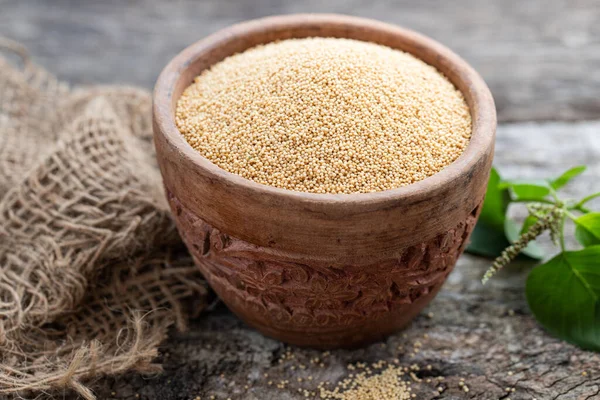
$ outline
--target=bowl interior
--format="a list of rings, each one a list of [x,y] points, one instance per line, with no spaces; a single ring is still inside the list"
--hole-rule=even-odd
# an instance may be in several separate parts
[[[404,247],[420,243],[452,228],[472,214],[483,198],[493,154],[496,119],[494,105],[490,92],[481,77],[464,61],[448,49],[427,37],[406,29],[372,20],[346,16],[309,14],[270,17],[235,25],[218,32],[186,48],[167,65],[158,79],[154,93],[154,118],[155,140],[159,162],[167,190],[192,212],[213,226],[233,236],[257,245],[326,260],[357,262],[357,257],[370,261],[400,253]],[[353,194],[321,194],[297,192],[263,185],[228,172],[216,166],[191,147],[176,128],[174,115],[177,101],[182,93],[202,71],[229,56],[255,46],[279,40],[307,37],[340,37],[372,42],[407,52],[435,67],[449,79],[464,95],[472,116],[472,135],[470,143],[460,157],[440,172],[413,184],[380,192]]]
[[[194,78],[213,65],[232,55],[262,44],[294,38],[325,37],[344,38],[376,43],[407,52],[433,66],[441,72],[462,92],[475,120],[478,112],[478,102],[482,101],[469,87],[474,83],[471,75],[478,75],[465,62],[438,43],[414,31],[374,21],[368,19],[370,27],[351,27],[344,23],[351,21],[365,21],[361,18],[334,16],[337,22],[322,15],[307,15],[305,20],[298,20],[299,16],[294,16],[294,24],[288,22],[285,17],[271,17],[227,27],[228,35],[213,35],[191,46],[179,55],[176,60],[181,59],[183,54],[190,58],[185,61],[171,95],[171,107],[174,114],[177,101],[185,89],[193,82]],[[382,32],[376,30],[384,27],[394,32]]]
[[[259,45],[292,38],[323,37],[347,38],[376,43],[407,52],[433,66],[450,80],[462,93],[469,107],[472,119],[472,136],[468,146],[460,157],[442,171],[434,175],[438,175],[454,164],[459,164],[488,146],[493,139],[494,129],[489,129],[490,125],[495,127],[495,109],[492,97],[480,76],[464,61],[442,45],[414,31],[367,19],[338,15],[309,14],[300,15],[269,17],[235,25],[217,33],[191,46],[178,55],[169,65],[177,66],[169,102],[171,118],[174,119],[177,102],[184,90],[205,70],[227,57]],[[347,196],[368,196],[374,193],[361,194]],[[390,190],[402,190],[406,187]],[[326,194],[316,196],[332,196]],[[417,185],[418,182],[407,187]]]

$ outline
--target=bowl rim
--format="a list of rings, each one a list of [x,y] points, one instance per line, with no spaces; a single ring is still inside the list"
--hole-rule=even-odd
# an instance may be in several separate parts
[[[474,168],[479,160],[493,147],[496,127],[496,111],[492,96],[482,77],[465,61],[448,48],[434,40],[412,30],[372,19],[335,14],[292,14],[260,18],[235,24],[220,30],[189,46],[176,55],[163,69],[158,78],[153,93],[153,108],[154,120],[168,144],[202,171],[208,178],[226,182],[252,192],[259,196],[267,196],[289,201],[351,206],[351,205],[377,207],[402,198],[427,198],[429,194],[434,195],[440,187],[451,185],[459,178]],[[183,74],[192,64],[216,49],[225,41],[284,26],[308,24],[309,20],[311,24],[340,23],[359,28],[382,31],[393,35],[407,37],[419,48],[434,52],[438,61],[442,60],[457,73],[455,79],[445,75],[461,92],[469,104],[469,108],[472,118],[472,132],[470,141],[463,153],[453,162],[440,171],[420,181],[401,187],[375,192],[346,194],[340,193],[317,193],[303,192],[280,188],[259,183],[227,171],[213,163],[192,147],[185,139],[176,126],[173,105],[174,89]],[[459,88],[456,81],[462,81],[464,89]],[[417,54],[413,54],[416,58],[423,59]],[[425,61],[439,70],[437,66]]]

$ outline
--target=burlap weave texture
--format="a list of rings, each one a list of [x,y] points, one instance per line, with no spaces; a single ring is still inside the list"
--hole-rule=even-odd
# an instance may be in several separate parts
[[[11,395],[67,388],[73,389],[86,399],[95,398],[86,383],[100,376],[128,371],[152,372],[160,369],[153,361],[170,324],[175,322],[180,329],[184,329],[191,301],[195,312],[202,310],[207,291],[201,276],[182,246],[169,215],[153,153],[151,125],[151,98],[148,92],[128,87],[102,87],[71,89],[26,59],[21,69],[0,58],[0,394]],[[23,52],[14,43],[0,42],[18,51]]]

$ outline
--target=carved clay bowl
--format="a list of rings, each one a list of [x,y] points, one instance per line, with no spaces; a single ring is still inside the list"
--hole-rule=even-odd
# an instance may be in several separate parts
[[[247,323],[266,335],[297,345],[321,348],[352,347],[380,339],[408,324],[438,292],[465,246],[479,214],[492,162],[496,121],[493,99],[484,81],[469,65],[445,47],[415,32],[372,20],[336,15],[292,15],[265,18],[232,26],[192,45],[176,56],[162,72],[155,87],[153,116],[156,149],[167,195],[179,232],[208,282],[229,308]],[[225,171],[210,162],[189,146],[176,127],[174,117],[176,102],[184,89],[204,70],[228,56],[260,44],[283,39],[315,36],[348,38],[379,43],[411,53],[444,73],[463,92],[471,111],[473,123],[472,141],[459,159],[437,174],[412,185],[376,193],[343,195],[302,193],[262,185]]]

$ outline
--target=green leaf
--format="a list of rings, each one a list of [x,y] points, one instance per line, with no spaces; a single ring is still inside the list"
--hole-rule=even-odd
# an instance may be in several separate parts
[[[504,225],[506,217],[506,212],[510,199],[507,189],[498,189],[501,178],[496,169],[492,168],[482,209],[477,224],[474,229],[467,251],[473,254],[492,258],[496,257],[510,244],[507,239],[504,232]]]
[[[480,220],[475,227],[471,236],[471,240],[467,249],[467,251],[473,254],[486,257],[493,258],[499,256],[504,249],[510,245],[510,244],[503,230],[499,230],[491,226]]]
[[[576,228],[575,235],[578,241],[585,247],[596,245],[600,244],[600,213],[589,213],[580,217],[575,220]]]
[[[520,234],[522,234],[528,231],[531,226],[538,220],[538,218],[532,215],[528,215],[528,216],[524,221],[523,225],[521,229]]]
[[[528,244],[526,248],[522,250],[522,254],[534,259],[539,260],[544,257],[544,252],[538,244],[534,240]],[[505,233],[507,238],[511,243],[516,241],[520,235],[519,229],[517,225],[513,220],[507,219],[505,222]]]
[[[511,181],[504,181],[499,186],[500,189],[510,189],[511,198],[515,201],[538,201],[545,200],[547,196],[551,193],[552,188],[549,182],[544,180],[515,180]]]
[[[556,179],[548,180],[514,180],[504,181],[499,184],[499,189],[509,189],[510,191],[511,198],[516,201],[539,201],[544,200],[551,194],[553,190],[557,190],[565,185],[572,179],[587,170],[585,166],[578,166],[568,170]]]
[[[600,246],[592,246],[579,251],[563,252],[546,263],[534,268],[527,279],[526,288],[527,299],[530,307],[537,320],[553,335],[586,349],[600,351],[600,345],[600,276]]]
[[[560,176],[549,183],[556,191],[564,186],[571,180],[577,176],[583,173],[588,167],[581,165],[583,166],[577,166],[570,169],[565,172]]]
[[[483,207],[478,220],[501,232],[504,228],[504,221],[506,217],[506,211],[510,201],[510,197],[506,189],[501,189],[498,187],[501,181],[501,178],[496,169],[492,168],[490,175]]]

